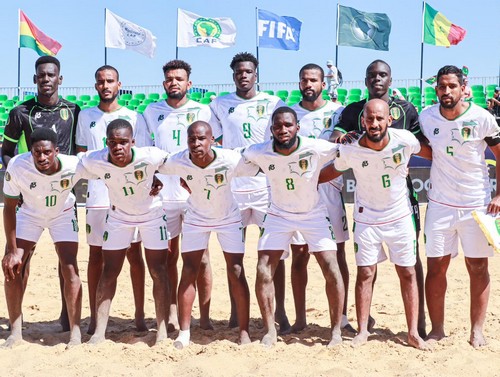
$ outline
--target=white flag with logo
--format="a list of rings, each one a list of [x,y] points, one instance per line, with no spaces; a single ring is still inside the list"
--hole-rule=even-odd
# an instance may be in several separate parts
[[[216,48],[226,48],[235,45],[236,33],[236,27],[231,18],[209,18],[200,16],[188,11],[178,9],[178,20],[177,43],[177,47],[193,47],[204,46]]]
[[[132,50],[152,58],[154,57],[156,46],[156,37],[148,30],[121,17],[106,9],[105,42],[105,47],[111,48],[126,49]]]

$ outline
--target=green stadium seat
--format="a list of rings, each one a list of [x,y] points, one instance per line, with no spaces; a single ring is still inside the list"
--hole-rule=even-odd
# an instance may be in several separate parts
[[[206,98],[210,98],[212,96],[217,96],[215,92],[211,91],[208,91],[204,93],[203,97]]]
[[[351,94],[351,92],[347,98],[347,101],[348,103],[357,102],[361,100],[361,98],[360,94]]]
[[[81,100],[76,100],[75,103],[81,108],[83,108],[85,104],[85,102]]]
[[[129,101],[132,99],[132,94],[128,93],[124,93],[120,95],[119,99],[123,100],[128,102]]]
[[[274,95],[274,91],[272,90],[266,90],[262,91],[270,95]],[[220,93],[219,96],[221,95]]]
[[[202,97],[204,98],[200,98],[199,102],[202,104],[203,104],[207,105],[211,103],[211,101],[210,97]]]
[[[15,102],[12,100],[8,100],[4,102],[3,102],[2,106],[9,110],[15,107]]]
[[[9,116],[9,113],[3,113],[1,114],[0,115],[0,120],[2,120],[7,121]]]
[[[143,93],[135,93],[133,97],[134,99],[138,99],[139,101],[143,101],[146,97],[147,96]]]
[[[161,94],[161,99],[167,99],[168,98],[168,94],[166,92]]]
[[[360,98],[363,92],[360,88],[351,88],[349,91],[349,96],[354,95],[358,95]]]
[[[471,91],[479,91],[484,92],[484,86],[482,85],[475,84],[477,85],[472,85],[471,87]]]
[[[136,106],[135,106],[128,104],[126,107],[131,110],[134,111],[136,111]]]
[[[72,102],[76,102],[77,98],[77,96],[75,95],[66,95],[65,98],[68,101]]]
[[[339,101],[343,103],[347,102],[346,101],[346,95],[344,94],[338,94],[338,99],[337,97],[338,101]]]
[[[7,109],[5,107],[1,106],[0,107],[0,114],[5,113],[7,113]]]
[[[220,92],[218,96],[221,97],[219,96],[224,96],[230,94],[230,92],[226,91],[222,91],[224,92]],[[267,92],[272,92],[274,95],[274,92],[272,91],[264,91]]]
[[[300,103],[300,99],[297,98],[299,97],[294,96],[296,97],[289,97],[288,101],[286,102],[288,106],[292,106],[298,103],[299,101]]]
[[[348,91],[347,89],[343,88],[337,88],[337,92],[338,96],[344,95],[342,96],[347,97]],[[327,94],[328,94],[328,91],[325,90]]]
[[[276,94],[276,96],[280,97],[285,102],[289,95],[289,92],[286,90],[279,90],[275,92]]]
[[[9,99],[8,95],[4,94],[0,94],[0,103],[2,103],[8,100]]]
[[[147,106],[148,105],[143,103],[141,104],[137,107],[137,112],[138,112],[142,114],[145,110]]]
[[[126,106],[127,103],[128,102],[122,99],[118,99],[118,104],[121,106]]]
[[[425,87],[424,90],[424,95],[427,95],[427,93],[435,93],[435,89],[436,88],[432,87],[428,86],[430,87]]]
[[[91,100],[89,101],[85,104],[87,107],[94,107],[99,105],[99,101],[93,100]]]
[[[23,101],[27,101],[36,97],[34,96],[36,95],[30,94],[26,95],[24,95]]]
[[[92,100],[94,100],[100,102],[100,98],[98,94],[96,94],[92,96]]]
[[[324,94],[326,93],[322,93],[322,98],[325,100],[329,100],[331,99],[328,93]]]
[[[399,90],[401,94],[405,96],[406,99],[408,95],[408,93],[407,88],[405,87],[398,87],[397,89]]]
[[[84,94],[80,95],[78,99],[82,101],[87,102],[91,100],[91,96],[87,94]]]
[[[142,104],[147,105],[151,103],[156,102],[155,100],[150,98],[148,98],[144,99],[141,103],[142,106]]]
[[[156,101],[160,99],[160,94],[158,93],[149,93],[148,95],[148,99],[150,99],[154,101]]]
[[[130,100],[129,99],[128,105],[133,106],[135,108],[141,104],[141,101],[138,99],[134,98]]]
[[[485,97],[485,93],[483,91],[479,90],[472,90],[472,96],[475,97]]]
[[[2,124],[2,121],[0,121],[0,140],[4,139],[3,138],[3,136],[5,128],[5,124]]]
[[[437,96],[435,92],[435,91],[433,92],[426,92],[424,95],[424,100],[429,99],[433,99],[433,100],[437,98]]]
[[[302,97],[301,91],[297,89],[295,89],[290,92],[290,96],[298,96]]]
[[[424,103],[425,106],[430,106],[434,104],[435,99],[429,98],[425,98]]]
[[[473,97],[472,102],[481,107],[485,108],[487,107],[487,103],[485,98],[483,97]]]
[[[415,86],[410,86],[408,89],[408,95],[412,94],[416,94],[421,95],[421,91],[419,87]]]
[[[202,97],[202,93],[200,92],[192,92],[191,94],[190,92],[189,98],[191,99],[199,102],[199,101]]]

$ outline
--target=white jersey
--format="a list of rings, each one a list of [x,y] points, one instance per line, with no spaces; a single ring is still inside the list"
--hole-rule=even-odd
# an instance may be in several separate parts
[[[471,103],[469,108],[460,116],[453,120],[448,120],[440,114],[440,105],[436,105],[426,108],[419,116],[422,131],[429,141],[432,148],[432,163],[430,173],[431,185],[428,194],[429,200],[448,206],[463,208],[481,207],[487,205],[491,198],[491,191],[487,165],[484,153],[487,146],[484,138],[498,136],[500,130],[493,116],[481,107]]]
[[[408,165],[411,155],[420,152],[420,143],[412,133],[406,130],[388,128],[389,143],[383,150],[377,151],[360,145],[358,140],[351,144],[340,146],[338,155],[334,162],[336,170],[343,171],[352,168],[356,179],[355,206],[353,218],[357,222],[366,224],[379,225],[394,221],[411,214],[411,206],[409,200],[406,178],[408,174]]]
[[[332,118],[335,113],[341,106],[338,104],[328,100],[322,107],[312,111],[305,109],[298,103],[291,107],[296,111],[298,120],[300,127],[298,135],[311,138],[320,138],[328,141],[330,135],[333,130],[332,122]],[[341,176],[326,184],[331,184],[341,192],[343,185],[343,177]]]
[[[213,149],[216,158],[206,168],[201,168],[195,165],[190,159],[189,150],[185,150],[169,157],[160,168],[159,172],[165,174],[174,174],[179,176],[185,180],[191,191],[188,201],[188,208],[184,221],[196,225],[211,225],[216,224],[220,225],[220,220],[233,216],[235,212],[238,212],[238,207],[231,191],[230,183],[233,178],[235,169],[241,158],[241,154],[235,151],[218,148]]]
[[[345,106],[339,106],[334,112],[331,117],[329,124],[329,127],[325,127],[322,131],[319,137],[320,139],[329,140],[334,130],[335,126],[339,123],[342,112],[345,108]]]
[[[319,173],[324,165],[335,157],[339,145],[321,140],[316,140],[299,136],[298,147],[292,154],[285,156],[274,151],[273,140],[251,146],[243,151],[243,163],[253,165],[256,169],[260,168],[266,175],[271,187],[271,211],[276,212],[303,213],[311,211],[319,204],[319,194],[317,190]]]
[[[47,220],[60,216],[63,211],[73,208],[76,199],[71,190],[76,182],[75,172],[78,162],[78,157],[60,154],[56,157],[60,160],[60,170],[50,176],[39,172],[36,168],[30,151],[13,157],[9,164],[5,173],[3,191],[5,196],[9,197],[18,198],[22,193],[23,199],[23,203],[18,211],[35,218]]]
[[[104,112],[98,107],[92,107],[81,111],[78,117],[78,121],[76,131],[76,144],[88,150],[98,150],[106,147],[106,132],[108,124],[115,119],[124,119],[130,122],[133,128],[136,145],[140,147],[145,146],[152,145],[152,139],[147,129],[145,121],[141,114],[124,107],[112,112]],[[109,206],[109,199],[107,189],[104,183],[98,180],[89,180],[88,184],[86,206],[87,209],[107,209]]]
[[[131,222],[142,222],[152,220],[158,216],[158,210],[162,208],[161,199],[157,196],[150,196],[154,173],[165,160],[167,153],[155,147],[146,147],[142,148],[132,147],[133,157],[131,163],[124,167],[118,167],[109,161],[108,149],[86,152],[82,157],[77,172],[91,179],[101,179],[106,185],[109,191],[110,205],[108,215],[115,218]]]
[[[242,147],[246,147],[258,143],[262,143],[270,138],[270,134],[271,116],[276,108],[287,106],[279,97],[268,94],[264,92],[260,92],[251,99],[244,99],[233,93],[217,98],[209,105],[217,119],[222,137],[222,143],[224,148],[232,149]],[[261,175],[256,177],[245,177],[234,179],[232,186],[234,192],[246,192],[259,191],[267,188],[266,178]]]
[[[192,100],[188,100],[184,105],[178,108],[173,108],[165,101],[150,103],[144,112],[144,117],[150,132],[153,135],[155,146],[171,154],[185,150],[187,147],[187,128],[194,122],[200,120],[207,122],[212,126],[213,136],[217,139],[220,135],[218,125],[208,105],[201,104]],[[169,176],[169,177],[158,175],[164,184],[161,194],[165,202],[183,202],[187,200],[188,195],[187,191],[180,186],[179,177]]]

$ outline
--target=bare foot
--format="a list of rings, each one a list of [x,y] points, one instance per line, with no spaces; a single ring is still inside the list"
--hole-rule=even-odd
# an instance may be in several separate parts
[[[426,339],[426,341],[435,342],[439,341],[445,337],[447,337],[446,336],[443,330],[439,331],[431,330]]]
[[[231,328],[235,328],[239,326],[239,325],[236,313],[232,311],[231,310],[231,314],[228,323],[228,327]]]
[[[148,331],[148,328],[146,324],[144,316],[140,316],[135,318],[135,322],[136,330],[140,332],[143,332]]]
[[[100,335],[94,334],[90,339],[88,342],[88,344],[92,345],[96,345],[105,341],[105,337]]]
[[[477,331],[472,330],[471,333],[469,343],[470,343],[472,347],[477,348],[484,346],[487,344],[486,340],[481,330]]]
[[[168,338],[167,333],[164,331],[158,331],[156,335],[156,338],[155,345],[157,345],[164,341]]]
[[[279,326],[279,330],[278,334],[281,335],[291,334],[292,328],[286,315],[282,315],[284,316],[280,316],[280,318],[276,318],[276,322],[277,322]]]
[[[205,319],[201,319],[200,317],[200,328],[204,330],[214,330],[214,328],[212,322],[209,318]]]
[[[413,334],[408,333],[408,336],[407,341],[409,345],[417,349],[422,350],[430,350],[430,345],[425,342],[420,336],[416,334],[411,335]]]
[[[340,333],[338,332],[333,332],[332,335],[332,337],[328,345],[327,344],[327,348],[332,348],[342,343],[342,338]]]
[[[12,348],[17,344],[21,342],[22,342],[22,336],[18,336],[10,335],[6,340],[1,346],[1,348]]]
[[[70,339],[69,343],[66,346],[66,350],[70,349],[76,346],[81,345],[81,338],[76,337],[71,339]]]
[[[352,333],[356,333],[356,331],[349,322],[346,315],[343,314],[342,317],[341,325],[341,329],[345,330]]]
[[[247,331],[246,330],[242,330],[241,332],[240,330],[239,340],[239,344],[241,345],[250,344],[251,342],[251,340]]]
[[[374,332],[374,328],[376,324],[376,320],[370,315],[368,321],[367,329],[369,333],[373,333]]]
[[[277,336],[276,331],[268,333],[262,338],[262,339],[260,343],[264,346],[267,347],[272,347],[277,341]]]
[[[88,335],[93,335],[95,333],[96,325],[96,321],[91,319],[91,320],[88,327],[87,332]]]
[[[307,324],[304,319],[304,321],[300,321],[296,320],[296,321],[291,327],[290,332],[293,333],[297,333],[301,331],[307,327]]]
[[[425,316],[419,316],[418,321],[417,328],[419,336],[423,339],[425,339],[427,335],[426,331],[426,327]]]
[[[369,334],[370,335],[369,331],[365,331],[361,332],[352,339],[351,346],[354,347],[358,347],[362,345],[367,343],[368,339]]]
[[[65,332],[70,331],[70,325],[68,316],[66,311],[62,311],[60,317],[59,316],[59,321],[62,327],[62,331]]]

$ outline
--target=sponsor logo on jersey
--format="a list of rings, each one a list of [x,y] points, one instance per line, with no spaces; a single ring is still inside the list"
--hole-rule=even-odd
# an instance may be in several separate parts
[[[36,120],[40,118],[41,118],[41,112],[36,112],[34,118]]]
[[[433,135],[438,135],[439,133],[439,128],[435,128],[433,132]]]
[[[60,115],[61,119],[63,119],[65,121],[69,119],[69,113],[68,109],[64,108],[60,110]]]
[[[37,185],[36,182],[31,182],[30,185],[30,190],[36,188]]]
[[[105,173],[104,178],[106,179],[110,179],[111,177],[110,173]]]
[[[90,127],[88,128],[94,128],[96,126],[96,122],[94,121],[93,120],[90,124]]]
[[[232,114],[234,112],[235,108],[234,107],[230,107],[228,111],[228,114]]]
[[[368,160],[367,162],[366,160],[362,162],[362,167],[364,168],[368,166],[369,165]]]
[[[9,172],[6,172],[5,175],[5,179],[6,181],[10,181],[11,180],[11,176]]]
[[[189,180],[193,180],[193,179],[192,175],[187,175],[186,179],[189,181]]]
[[[401,115],[401,112],[399,108],[397,107],[393,107],[390,109],[390,113],[392,117],[395,121],[399,119]]]
[[[275,170],[275,165],[274,164],[270,164],[268,168],[269,171],[271,171]]]
[[[164,115],[162,114],[161,113],[158,117],[157,121],[159,122],[164,120]]]

